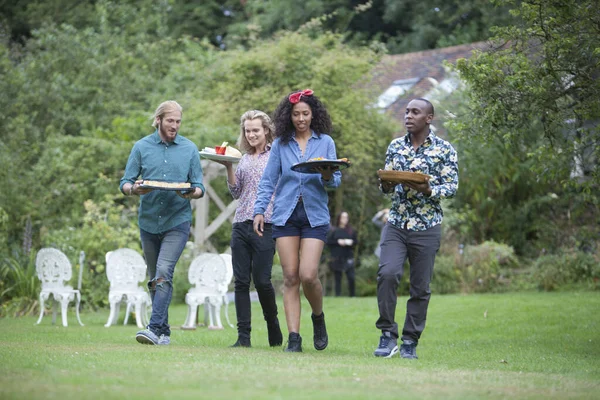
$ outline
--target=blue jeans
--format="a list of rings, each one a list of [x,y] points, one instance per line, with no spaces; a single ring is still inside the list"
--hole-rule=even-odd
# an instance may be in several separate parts
[[[154,234],[140,229],[140,235],[149,278],[148,286],[152,302],[152,313],[148,328],[158,336],[162,335],[169,336],[171,332],[168,322],[168,308],[171,301],[173,288],[172,281],[175,267],[184,249],[189,236],[191,222],[187,221],[165,232]]]

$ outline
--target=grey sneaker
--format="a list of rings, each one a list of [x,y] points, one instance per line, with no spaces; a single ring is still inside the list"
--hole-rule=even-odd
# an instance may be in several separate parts
[[[155,345],[159,344],[159,338],[158,336],[148,329],[145,329],[138,332],[137,332],[136,336],[136,340],[140,343],[142,344]]]
[[[399,350],[397,344],[397,339],[392,336],[389,332],[383,332],[380,338],[379,346],[374,352],[374,356],[378,357],[389,358],[397,354]]]
[[[169,345],[170,343],[170,336],[167,336],[163,334],[159,337],[157,345]]]
[[[411,340],[403,340],[403,344],[400,347],[400,355],[402,358],[409,359],[418,359],[416,352],[417,343]]]

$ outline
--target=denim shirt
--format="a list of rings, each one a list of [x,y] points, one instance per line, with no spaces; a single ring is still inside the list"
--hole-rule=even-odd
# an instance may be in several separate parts
[[[143,138],[134,144],[127,163],[124,175],[120,182],[120,191],[127,182],[133,184],[141,175],[141,179],[174,182],[190,182],[192,187],[200,187],[204,193],[202,169],[200,163],[198,148],[193,142],[178,134],[172,143],[164,143],[156,130],[154,133]],[[192,221],[192,211],[190,201],[177,195],[175,191],[154,190],[149,193],[141,196],[138,220],[139,226],[142,230],[155,234],[165,232],[184,222]]]
[[[325,188],[337,188],[341,182],[341,171],[336,171],[328,182],[322,181],[320,173],[309,174],[292,171],[291,168],[294,164],[314,158],[321,157],[333,160],[337,159],[334,140],[328,135],[312,132],[303,155],[294,134],[288,144],[282,144],[280,138],[276,138],[272,145],[270,157],[259,184],[257,198],[254,207],[254,215],[264,214],[274,192],[274,195],[272,223],[277,226],[284,226],[291,215],[301,195],[304,206],[311,227],[326,225],[331,221],[328,206],[328,196]]]

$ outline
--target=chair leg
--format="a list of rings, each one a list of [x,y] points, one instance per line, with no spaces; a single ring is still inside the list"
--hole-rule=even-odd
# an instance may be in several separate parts
[[[53,325],[56,324],[57,314],[58,302],[54,294],[52,294],[53,302],[53,312],[52,323]]]
[[[220,302],[217,304],[212,306],[216,321],[216,325],[217,329],[223,329],[223,326],[221,320],[220,314],[221,306]]]
[[[40,292],[40,315],[38,320],[36,323],[36,324],[40,324],[44,314],[44,298],[42,294]]]
[[[143,302],[143,311],[142,318],[144,327],[148,326],[149,324],[148,309],[152,310],[151,309],[151,303],[149,298]]]
[[[120,315],[121,299],[120,297],[115,303],[115,314],[114,314],[112,323],[113,325],[117,325],[119,316]]]
[[[185,323],[183,324],[182,328],[185,329],[191,330],[192,329],[196,329],[196,321],[198,305],[194,305],[188,304],[188,311]]]
[[[210,307],[209,303],[205,300],[204,305],[204,326],[212,326],[212,318],[210,318]],[[210,325],[209,322],[209,318],[210,320]]]
[[[205,312],[207,308],[209,320],[208,328],[210,329],[214,329],[215,328],[214,319],[214,308],[210,302],[211,301],[207,299],[206,303],[204,304],[206,305]]]
[[[103,326],[107,327],[110,327],[114,322],[115,317],[116,305],[114,302],[111,302],[110,305],[110,312],[107,323]]]
[[[126,308],[124,321],[124,325],[127,325],[130,313],[131,313],[131,303],[127,302]]]
[[[143,329],[144,327],[144,325],[142,321],[142,304],[141,302],[137,302],[135,305],[136,321],[138,328]]]
[[[230,321],[228,311],[229,299],[228,301],[227,295],[223,295],[223,300],[225,304],[225,314],[226,320],[228,324],[231,328],[234,328],[234,326]]]
[[[81,326],[85,326],[84,325],[81,321],[79,311],[79,309],[81,297],[79,292],[77,292],[75,293],[76,299],[76,317],[78,321]]]
[[[68,296],[61,296],[61,312],[62,324],[65,328],[66,327],[68,326],[67,319],[67,312],[69,300]]]

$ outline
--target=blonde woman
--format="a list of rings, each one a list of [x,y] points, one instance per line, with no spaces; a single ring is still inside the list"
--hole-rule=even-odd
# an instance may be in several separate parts
[[[265,235],[259,236],[253,231],[253,211],[258,185],[269,158],[274,128],[269,116],[262,111],[250,110],[242,115],[240,121],[240,134],[237,144],[244,154],[234,172],[231,162],[221,162],[227,168],[228,184],[230,192],[234,198],[239,200],[234,219],[231,239],[232,259],[235,282],[235,303],[237,316],[238,338],[233,347],[251,347],[251,324],[250,283],[253,279],[262,308],[268,331],[268,341],[270,346],[282,346],[282,335],[278,319],[278,313],[274,290],[271,279],[275,242],[271,235],[272,202],[269,203],[265,216]]]

